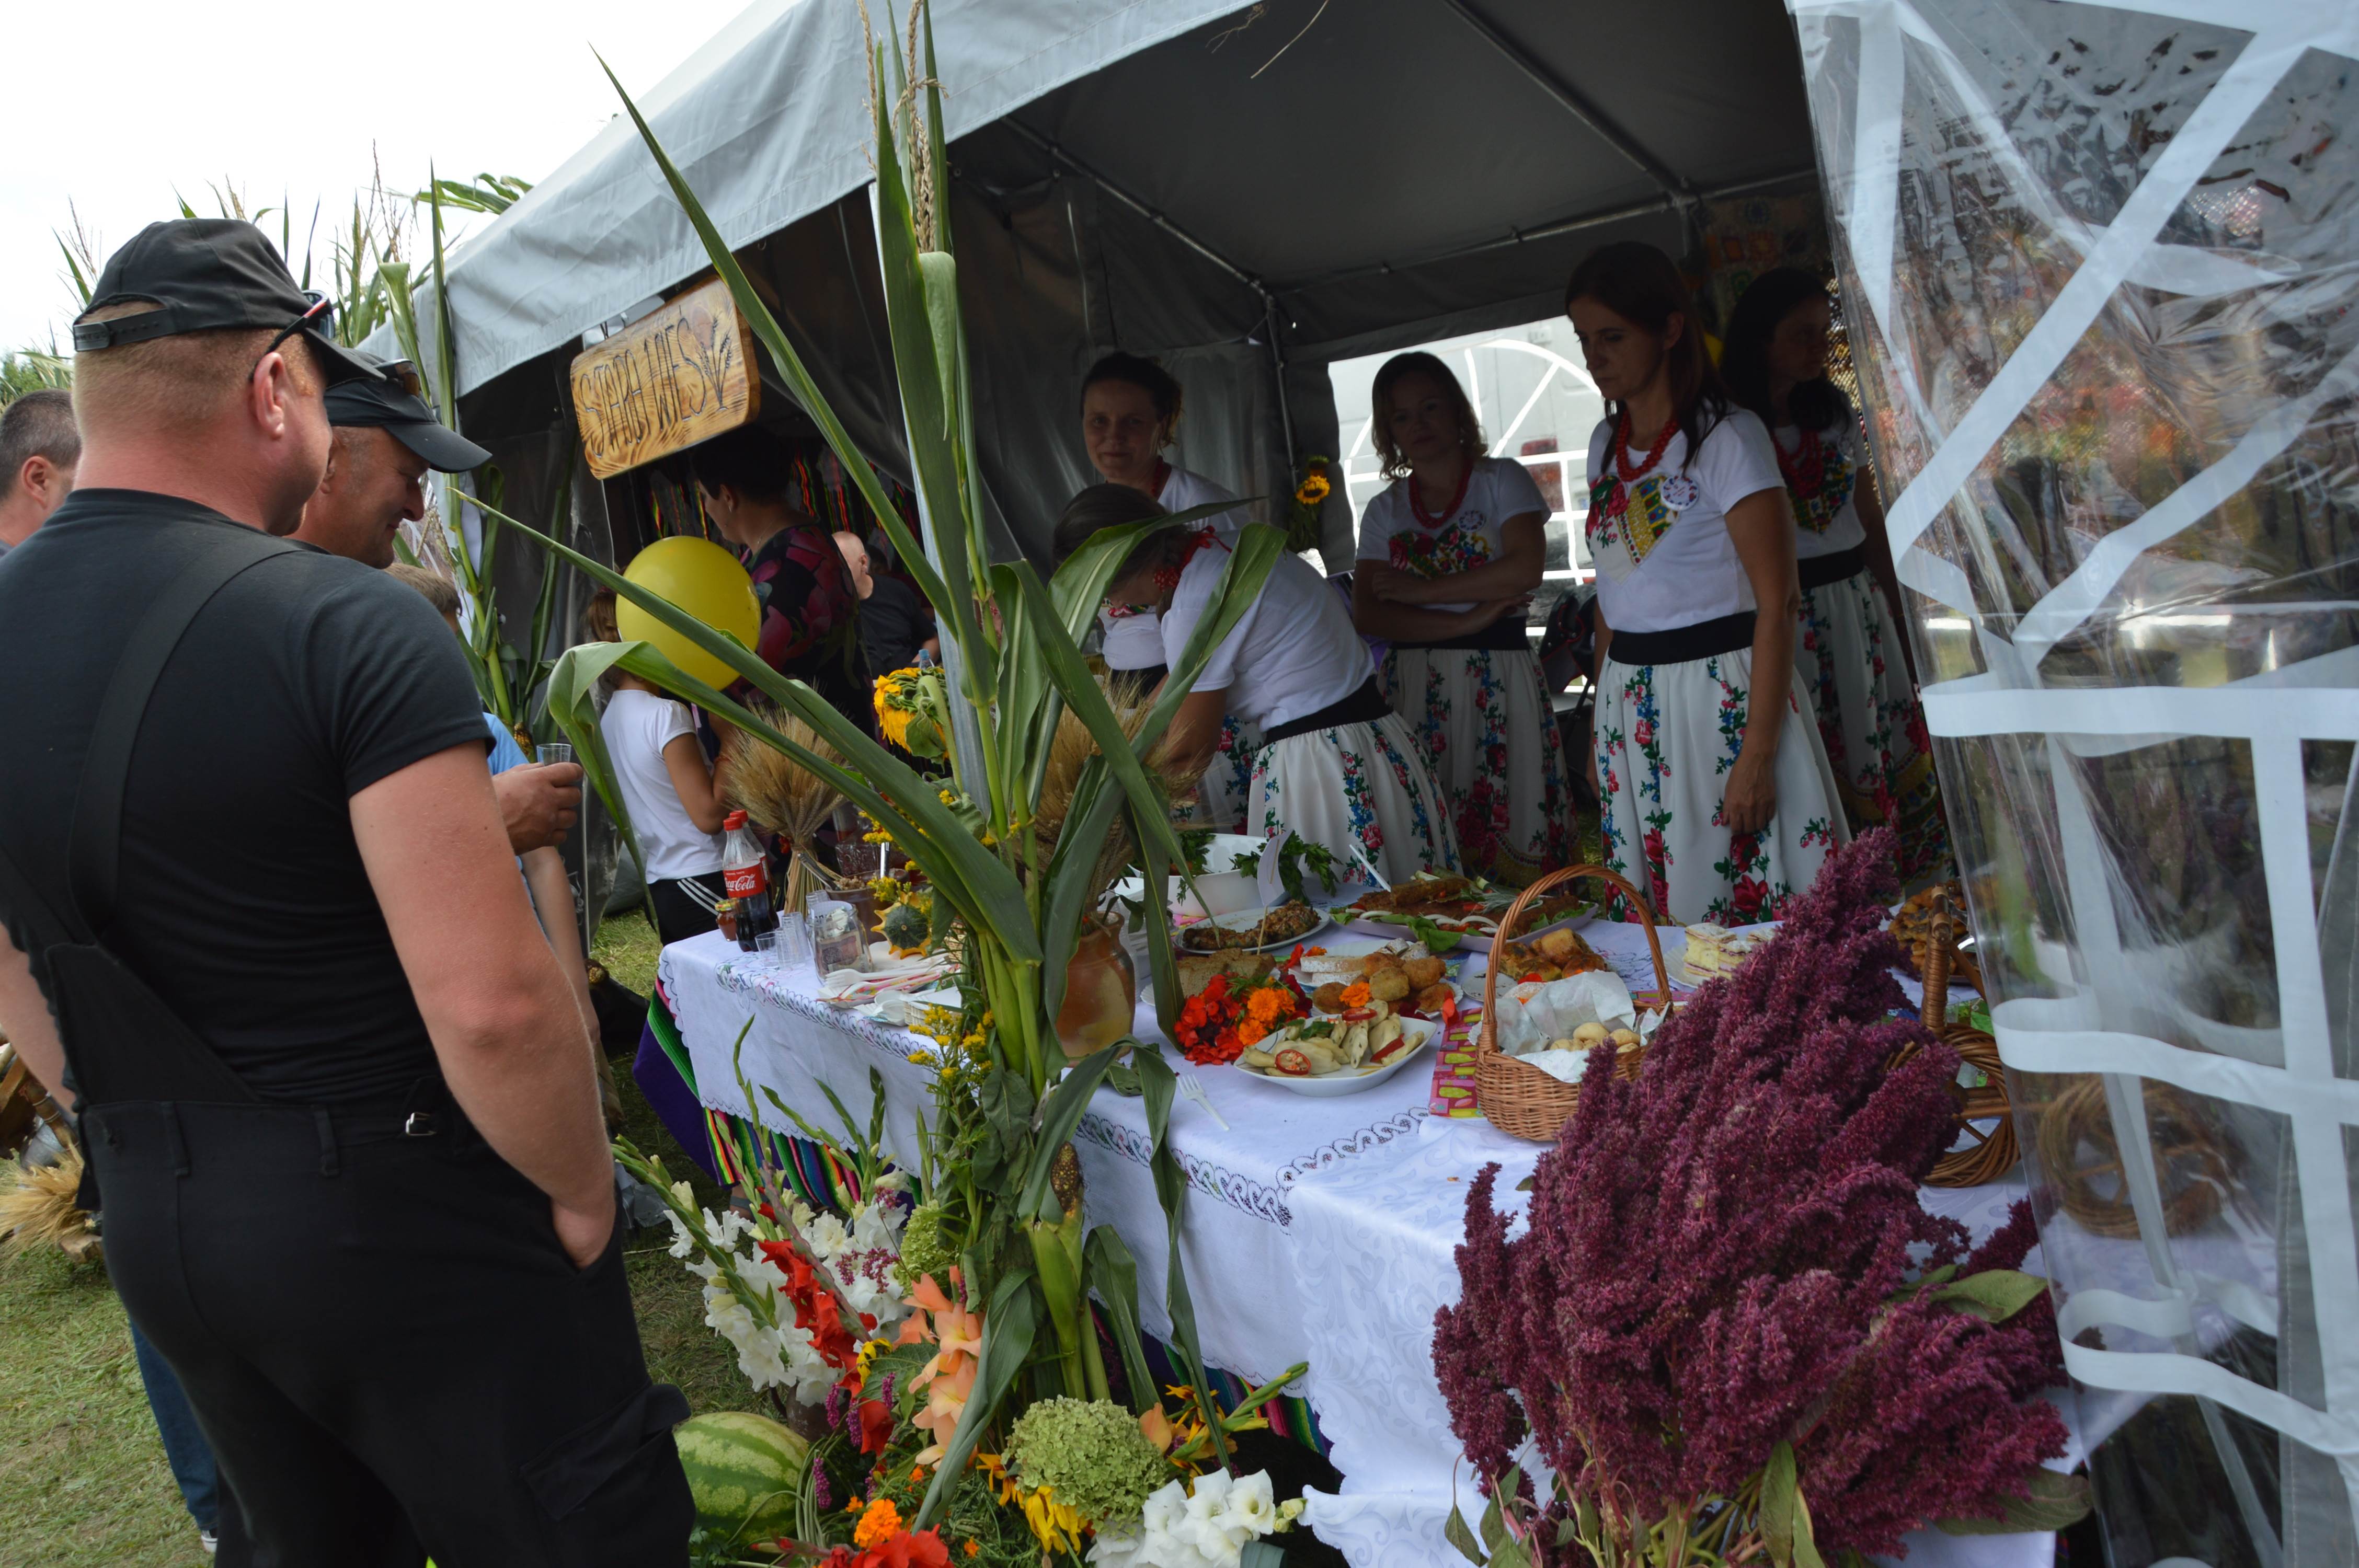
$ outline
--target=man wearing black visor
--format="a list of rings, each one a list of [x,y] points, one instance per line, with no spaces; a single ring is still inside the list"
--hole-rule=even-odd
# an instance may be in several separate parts
[[[151,225],[109,260],[75,335],[81,488],[0,565],[0,1024],[42,1082],[73,1103],[104,1218],[109,1272],[130,1314],[183,1384],[235,1510],[222,1529],[224,1568],[683,1568],[693,1507],[669,1435],[686,1402],[647,1377],[625,1275],[589,1032],[517,878],[484,764],[484,724],[466,663],[438,614],[404,582],[288,540],[322,481],[332,447],[326,391],[383,372],[338,346],[262,232],[245,222],[192,220]]]

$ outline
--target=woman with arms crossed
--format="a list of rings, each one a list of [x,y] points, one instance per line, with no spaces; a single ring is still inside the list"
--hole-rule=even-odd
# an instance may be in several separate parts
[[[1386,705],[1375,680],[1368,654],[1339,597],[1315,568],[1290,554],[1278,555],[1256,599],[1211,654],[1169,731],[1185,766],[1207,757],[1232,719],[1252,724],[1261,735],[1246,788],[1245,832],[1280,844],[1289,833],[1328,849],[1339,869],[1358,868],[1388,883],[1459,868],[1447,816],[1407,728]],[[1144,604],[1156,612],[1167,665],[1179,660],[1218,591],[1230,550],[1211,532],[1169,527],[1139,542],[1116,569],[1106,594],[1109,602]],[[1083,491],[1068,506],[1055,534],[1060,564],[1103,529],[1152,521],[1163,509],[1135,490],[1107,483]]]
[[[1658,914],[1677,922],[1740,925],[1776,918],[1784,901],[1810,886],[1831,849],[1848,836],[1832,776],[1792,669],[1799,591],[1791,523],[1774,452],[1758,417],[1728,403],[1703,346],[1692,306],[1669,256],[1632,242],[1601,248],[1577,266],[1567,287],[1567,309],[1608,413],[1590,441],[1587,543],[1597,571],[1599,689],[1595,733],[1603,860],[1647,891]]]
[[[1542,579],[1548,507],[1528,473],[1518,462],[1490,459],[1473,410],[1453,375],[1431,353],[1411,352],[1386,361],[1372,384],[1373,437],[1393,485],[1370,501],[1361,523],[1353,589],[1353,618],[1361,633],[1392,642],[1381,673],[1387,698],[1416,734],[1428,766],[1445,792],[1466,871],[1518,885],[1571,860],[1569,806],[1553,716],[1525,629],[1525,603]]]
[[[1169,514],[1239,499],[1221,485],[1169,461],[1162,454],[1174,441],[1183,405],[1183,387],[1161,364],[1142,356],[1118,351],[1101,358],[1085,375],[1082,406],[1083,438],[1093,465],[1106,481],[1136,491]],[[1159,684],[1166,665],[1163,646],[1154,609],[1116,598],[1102,611],[1103,654],[1118,695],[1143,695]],[[1241,822],[1257,737],[1233,716],[1224,725],[1218,747],[1200,783],[1194,825],[1229,828]],[[1233,539],[1247,520],[1242,508],[1199,520],[1193,526]]]
[[[1782,267],[1759,276],[1747,288],[1732,315],[1720,369],[1734,402],[1759,416],[1770,430],[1793,517],[1801,600],[1796,664],[1853,828],[1887,822],[1897,830],[1902,882],[1912,888],[1948,876],[1950,858],[1929,736],[1893,612],[1902,604],[1873,470],[1848,398],[1826,377],[1832,308],[1823,282],[1806,271]]]

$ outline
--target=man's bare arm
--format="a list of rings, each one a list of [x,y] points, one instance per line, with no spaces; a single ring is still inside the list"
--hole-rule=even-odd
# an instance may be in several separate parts
[[[540,929],[516,869],[479,744],[462,743],[411,764],[353,795],[350,809],[358,848],[454,1098],[494,1149],[551,1197],[557,1232],[578,1264],[602,1252],[614,1221],[612,1158],[601,1121],[589,1035],[571,987]]]

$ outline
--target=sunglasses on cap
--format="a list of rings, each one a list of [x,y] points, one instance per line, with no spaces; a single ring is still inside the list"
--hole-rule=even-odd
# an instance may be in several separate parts
[[[315,291],[305,290],[304,297],[310,302],[305,312],[278,332],[266,346],[256,362],[275,351],[289,338],[301,331],[315,330],[332,336],[334,302]]]
[[[379,373],[395,389],[423,401],[425,385],[422,376],[414,362],[407,361],[397,361],[379,366]]]

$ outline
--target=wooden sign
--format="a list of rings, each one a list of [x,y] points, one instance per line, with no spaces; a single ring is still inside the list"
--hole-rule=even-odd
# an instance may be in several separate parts
[[[572,397],[588,464],[601,481],[750,422],[759,407],[759,380],[754,370],[752,334],[724,284],[718,278],[680,296],[575,358],[571,372]]]

